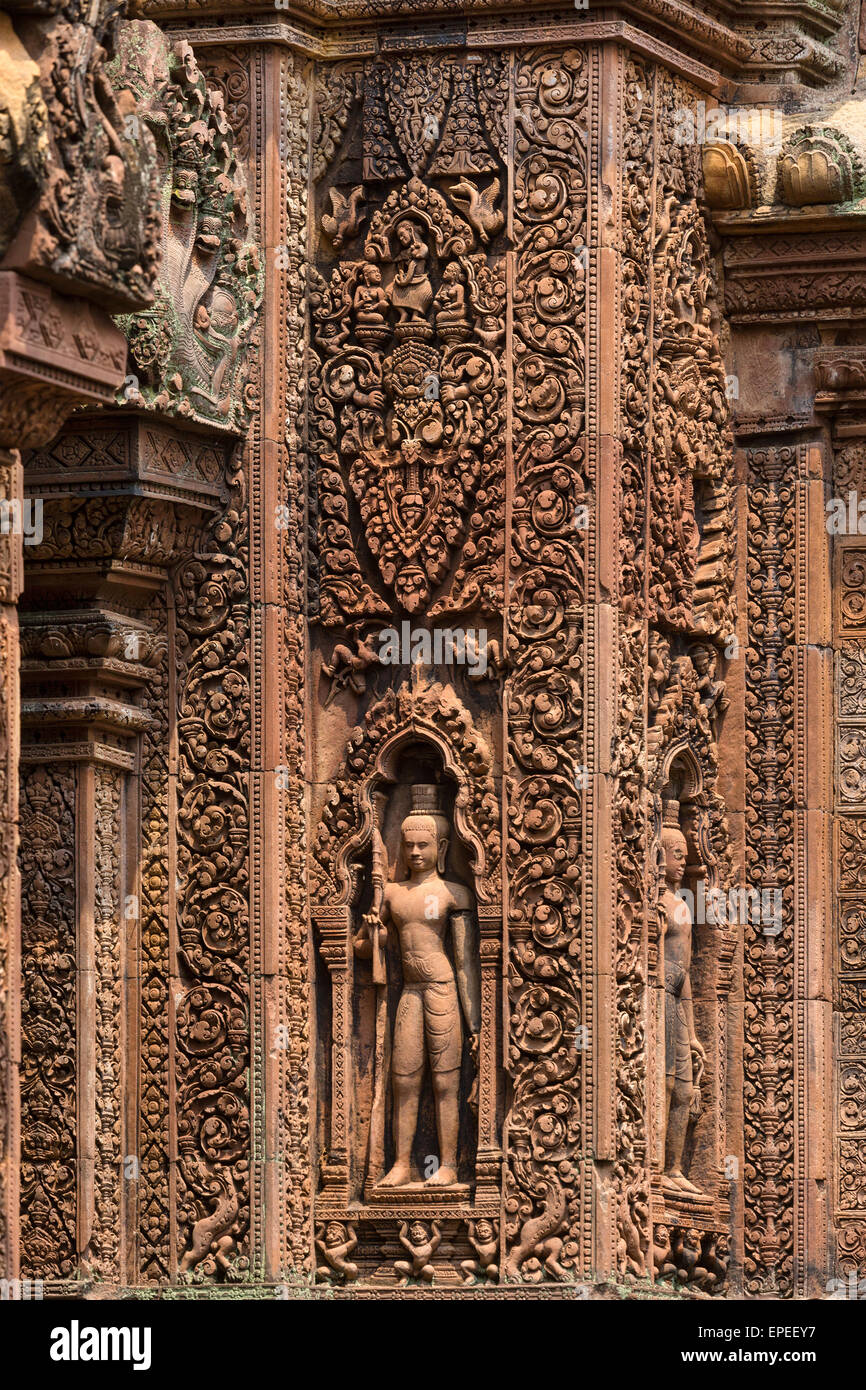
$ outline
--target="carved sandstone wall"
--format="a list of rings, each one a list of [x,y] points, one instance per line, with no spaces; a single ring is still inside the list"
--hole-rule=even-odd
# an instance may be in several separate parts
[[[4,534],[3,894],[6,1265],[58,1294],[274,1296],[562,1298],[573,1286],[779,1297],[822,1296],[834,1274],[866,1276],[863,1224],[862,693],[862,558],[856,536],[828,532],[825,501],[860,487],[864,427],[862,169],[855,6],[637,0],[565,13],[553,5],[338,3],[139,5],[144,19],[67,0],[0,17],[0,422],[6,495],[42,504],[39,541]],[[414,805],[447,891],[417,923],[398,903],[415,882],[405,832]],[[458,1105],[454,1171],[442,1174],[443,1096]],[[410,1141],[403,1169],[398,1099],[412,1092]],[[408,1036],[430,1075],[406,1083]]]

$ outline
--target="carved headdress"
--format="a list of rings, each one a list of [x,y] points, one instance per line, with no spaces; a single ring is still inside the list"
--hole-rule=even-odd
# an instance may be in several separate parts
[[[411,787],[411,810],[402,822],[401,833],[405,833],[407,828],[423,828],[431,830],[436,838],[439,849],[438,858],[438,868],[440,873],[444,871],[445,859],[450,832],[450,824],[448,818],[442,813],[440,801],[440,788],[431,784],[416,784]]]

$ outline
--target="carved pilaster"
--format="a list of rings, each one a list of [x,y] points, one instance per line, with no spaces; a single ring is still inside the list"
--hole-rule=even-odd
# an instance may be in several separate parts
[[[822,1127],[812,1122],[826,1105],[829,1042],[827,938],[830,831],[830,694],[828,572],[829,543],[825,524],[822,452],[806,443],[749,448],[749,649],[747,655],[747,849],[750,884],[782,895],[779,923],[747,928],[745,951],[746,1014],[745,1031],[746,1111],[745,1234],[747,1292],[779,1297],[803,1296],[824,1287],[822,1226],[826,1219],[827,1152]]]
[[[352,1071],[352,1005],[351,992],[353,977],[350,944],[350,913],[348,907],[336,906],[331,909],[323,908],[314,912],[314,925],[321,934],[321,952],[327,966],[331,982],[331,1061],[330,1065],[331,1085],[327,1134],[322,1161],[322,1184],[321,1201],[323,1213],[332,1204],[337,1207],[347,1206],[350,1199],[350,1153],[352,1146],[351,1121]]]
[[[476,1199],[479,1205],[496,1207],[501,1189],[502,1149],[499,1121],[499,1073],[498,1060],[492,1048],[481,1049],[478,1083],[478,1144],[476,1158]],[[482,1037],[496,1038],[502,964],[501,925],[501,908],[499,904],[491,905],[481,904],[479,908]]]
[[[0,1269],[5,1277],[16,1278],[19,1264],[18,1211],[19,1136],[20,992],[21,951],[20,934],[20,882],[17,865],[19,706],[19,648],[16,604],[21,585],[22,537],[11,528],[8,514],[6,534],[0,532]],[[0,499],[21,503],[20,454],[0,448]]]
[[[830,381],[821,363],[825,398],[832,390],[831,406],[836,407],[832,494],[847,511],[847,534],[837,535],[833,543],[833,633],[835,652],[835,825],[833,861],[835,923],[832,974],[834,1072],[832,1121],[828,1118],[828,1140],[832,1138],[835,1159],[831,1195],[835,1247],[830,1254],[831,1264],[847,1298],[859,1295],[866,1272],[866,1114],[863,1103],[866,1078],[866,957],[864,953],[866,913],[862,853],[866,829],[864,766],[866,722],[866,685],[863,680],[866,644],[866,551],[857,531],[851,534],[851,502],[856,507],[866,491],[866,444],[859,397],[862,387],[857,373],[834,372]],[[862,359],[862,349],[844,356]]]

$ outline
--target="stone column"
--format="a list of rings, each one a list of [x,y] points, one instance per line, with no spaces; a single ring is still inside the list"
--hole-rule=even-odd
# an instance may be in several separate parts
[[[18,1071],[20,1064],[20,887],[17,864],[18,810],[18,630],[16,605],[21,585],[21,530],[0,535],[0,706],[0,756],[3,762],[0,777],[0,1275],[11,1280],[18,1277],[18,1215],[19,1121]],[[21,466],[18,451],[0,448],[0,487],[4,501],[21,503]]]
[[[0,908],[2,919],[0,947],[0,1050],[0,1110],[2,1117],[0,1264],[6,1277],[16,1278],[19,1270],[18,1176],[20,1165],[19,1069],[21,1062],[20,1003],[21,974],[20,887],[18,867],[19,633],[16,607],[23,581],[23,545],[39,542],[43,522],[41,497],[23,499],[21,452],[49,440],[75,405],[88,401],[108,402],[122,381],[126,352],[124,339],[105,313],[80,299],[68,298],[15,272],[0,272],[0,551],[0,644],[2,648],[2,701],[0,705],[0,744],[4,761],[0,791]],[[101,344],[98,356],[91,351],[96,340]],[[42,331],[49,322],[53,327],[49,336]]]
[[[173,572],[201,548],[207,523],[222,506],[226,455],[233,442],[127,410],[80,416],[50,445],[30,452],[25,472],[26,494],[43,499],[43,541],[28,550],[21,613],[22,677],[23,899],[25,1038],[22,1104],[30,1187],[22,1195],[23,1242],[31,1277],[43,1277],[55,1294],[96,1284],[119,1289],[173,1270],[168,1217],[173,1182],[171,1155],[182,1150],[171,1107],[177,1084],[164,1043],[170,1018],[182,999],[180,974],[170,963],[182,949],[193,960],[196,944],[185,915],[176,920],[177,843],[173,821],[177,782],[178,702],[175,674],[190,658],[176,640]],[[56,1112],[42,1113],[47,1090],[56,1094]],[[50,961],[68,961],[67,972]]]
[[[305,408],[306,299],[308,242],[307,203],[310,178],[310,124],[316,43],[285,22],[245,22],[241,15],[230,27],[190,30],[187,34],[210,84],[222,93],[250,190],[252,228],[263,258],[264,288],[255,370],[259,382],[244,463],[249,499],[250,671],[251,728],[250,769],[250,910],[253,1158],[251,1192],[251,1241],[254,1277],[277,1282],[309,1281],[313,1246],[309,1171],[314,1084],[310,1067],[314,989],[306,883],[306,738],[313,715],[306,665]],[[342,1149],[332,1157],[335,1173],[344,1161]]]
[[[744,1293],[759,1297],[822,1297],[833,1269],[827,1229],[837,1194],[831,1191],[833,1128],[833,881],[842,875],[834,842],[833,810],[845,802],[838,780],[834,791],[834,611],[837,645],[844,648],[845,629],[832,591],[831,560],[839,563],[847,540],[830,538],[826,502],[833,492],[833,443],[823,415],[839,407],[832,391],[821,401],[820,375],[823,356],[804,326],[814,319],[824,334],[846,305],[840,304],[836,275],[813,273],[822,256],[841,253],[863,266],[866,242],[858,232],[816,236],[795,211],[756,225],[748,210],[716,212],[715,225],[725,237],[725,305],[732,324],[731,368],[736,389],[734,415],[745,516],[742,585],[746,602],[745,699],[746,769],[744,821],[748,883],[771,900],[782,895],[780,930],[768,919],[744,930],[743,1106],[744,1168],[736,1206],[742,1201]]]

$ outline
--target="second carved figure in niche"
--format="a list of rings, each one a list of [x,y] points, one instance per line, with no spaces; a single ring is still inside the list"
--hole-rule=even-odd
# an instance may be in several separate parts
[[[664,1190],[674,1194],[698,1194],[699,1190],[683,1173],[683,1154],[689,1123],[700,1103],[700,1083],[705,1063],[705,1051],[696,1036],[691,986],[692,920],[687,903],[678,894],[688,861],[688,846],[679,824],[679,802],[666,802],[661,839],[665,860],[665,885],[661,900],[664,959],[665,1113]]]
[[[415,785],[412,789],[412,810],[401,825],[401,851],[407,878],[386,883],[380,906],[366,913],[353,945],[359,955],[366,956],[375,955],[383,952],[391,932],[397,937],[404,981],[395,1019],[390,1064],[396,1160],[378,1185],[397,1188],[412,1183],[411,1153],[416,1134],[421,1093],[426,1067],[430,1069],[439,1146],[438,1168],[426,1179],[429,1187],[452,1187],[458,1184],[457,1155],[460,1115],[460,1087],[465,1019],[473,1061],[477,1064],[481,1023],[479,966],[475,904],[472,892],[460,882],[443,878],[450,831],[449,821],[440,811],[436,786]],[[453,965],[447,949],[450,943]]]

